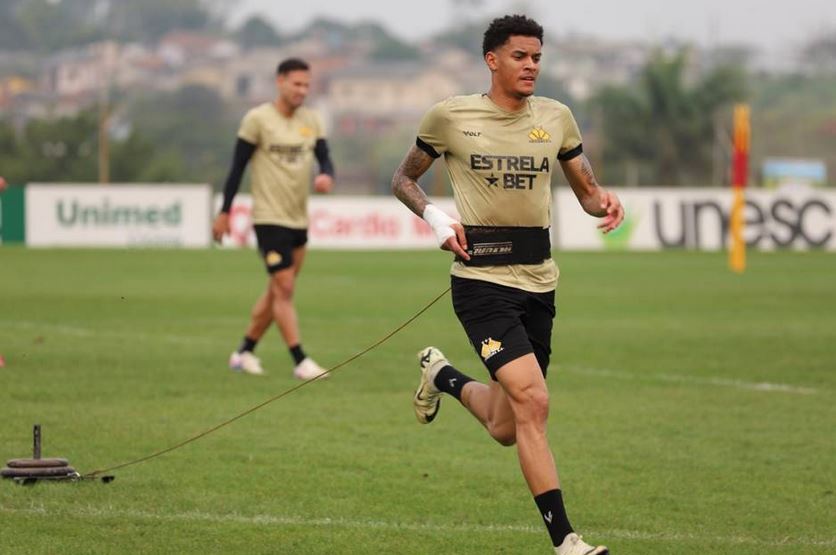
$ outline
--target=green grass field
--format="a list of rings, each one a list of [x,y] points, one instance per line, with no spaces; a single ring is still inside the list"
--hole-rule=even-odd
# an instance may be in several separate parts
[[[573,525],[590,541],[608,544],[613,554],[836,553],[836,407],[836,256],[819,253],[751,254],[746,275],[729,274],[723,254],[560,254],[561,279],[550,386],[552,397],[550,432]],[[408,328],[369,355],[206,438],[163,457],[116,472],[117,481],[18,486],[8,480],[0,482],[0,553],[151,553],[422,554],[551,553],[549,542],[518,468],[514,449],[499,447],[453,399],[446,399],[434,424],[420,427],[412,415],[411,398],[418,374],[414,353],[427,344],[437,344],[463,371],[486,378],[445,298]],[[0,462],[31,454],[31,425],[39,422],[44,428],[44,456],[65,456],[82,472],[122,463],[174,444],[294,385],[289,357],[274,329],[257,349],[270,375],[261,378],[230,373],[225,361],[242,336],[250,306],[266,280],[253,252],[37,250],[4,247],[0,249],[0,351],[7,361],[0,375]],[[345,253],[311,252],[297,294],[305,347],[324,366],[334,365],[388,333],[448,286],[446,257],[440,253]]]

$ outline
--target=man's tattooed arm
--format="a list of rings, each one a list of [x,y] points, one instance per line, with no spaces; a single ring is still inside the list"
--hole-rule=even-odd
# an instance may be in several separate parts
[[[561,161],[561,166],[568,181],[585,212],[591,215],[602,219],[598,226],[604,233],[608,233],[618,227],[624,218],[624,209],[618,197],[615,193],[606,190],[598,184],[588,159],[585,155],[581,154],[567,161]]]
[[[569,160],[560,162],[563,171],[580,204],[588,214],[599,217],[604,216],[607,212],[601,208],[602,198],[605,193],[604,189],[598,183],[588,159],[583,153]]]
[[[413,145],[392,178],[392,190],[395,196],[417,216],[422,218],[424,210],[429,203],[427,196],[420,187],[417,182],[421,175],[425,173],[435,160],[418,147]]]

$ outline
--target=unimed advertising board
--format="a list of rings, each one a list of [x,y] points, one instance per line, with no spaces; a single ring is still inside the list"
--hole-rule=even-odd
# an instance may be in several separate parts
[[[31,184],[26,188],[26,240],[28,246],[192,247],[207,247],[210,243],[210,211],[211,193],[208,185],[186,185],[168,186],[146,185],[73,185]]]
[[[555,211],[557,246],[565,250],[598,250],[607,249],[652,250],[672,249],[721,250],[728,247],[732,191],[713,189],[615,189],[624,204],[626,212],[625,221],[619,229],[605,236],[596,229],[597,220],[583,213],[570,189],[559,188],[555,197]],[[744,237],[749,247],[764,250],[788,249],[799,250],[836,250],[836,192],[824,189],[806,188],[791,188],[777,191],[747,190],[746,197]]]

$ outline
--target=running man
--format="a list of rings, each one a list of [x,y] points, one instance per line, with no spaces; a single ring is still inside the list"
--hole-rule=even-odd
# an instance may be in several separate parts
[[[607,547],[587,545],[573,530],[565,511],[557,471],[546,432],[550,398],[545,380],[549,359],[558,272],[550,253],[551,174],[558,162],[585,212],[602,219],[599,226],[605,234],[618,226],[624,216],[618,196],[600,187],[583,152],[579,129],[568,107],[554,100],[533,96],[540,65],[543,28],[526,16],[514,15],[495,19],[484,34],[483,55],[492,77],[489,93],[452,97],[435,105],[423,116],[417,139],[393,177],[393,192],[407,207],[430,224],[442,249],[454,252],[456,258],[451,271],[453,307],[472,345],[490,374],[491,382],[483,384],[456,370],[437,347],[425,347],[418,355],[422,378],[413,403],[418,422],[429,423],[437,416],[443,392],[454,397],[479,420],[494,440],[507,447],[516,444],[520,467],[550,535],[555,552],[560,555],[608,554]],[[416,182],[441,155],[445,157],[461,222],[455,220],[430,203]]]
[[[310,89],[310,71],[308,63],[291,57],[278,65],[276,82],[278,94],[274,102],[265,103],[249,111],[243,119],[239,130],[231,169],[225,185],[223,205],[213,224],[213,236],[217,242],[230,231],[229,213],[247,164],[252,160],[251,185],[253,200],[253,221],[259,250],[269,276],[265,292],[259,297],[252,309],[250,322],[240,346],[230,357],[229,364],[233,370],[259,375],[264,373],[260,360],[253,354],[256,346],[272,322],[276,323],[295,363],[293,376],[303,380],[327,376],[322,368],[306,355],[302,347],[296,310],[293,301],[295,283],[302,267],[306,252],[308,219],[307,206],[314,157],[318,161],[320,172],[313,181],[314,191],[326,194],[332,190],[334,172],[322,124],[317,113],[302,105]]]

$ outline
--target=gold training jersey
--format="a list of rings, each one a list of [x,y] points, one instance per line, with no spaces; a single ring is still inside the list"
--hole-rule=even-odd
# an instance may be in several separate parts
[[[253,197],[253,222],[257,224],[272,224],[297,229],[308,228],[307,204],[309,193],[316,140],[324,137],[323,127],[317,113],[304,107],[297,108],[291,117],[287,117],[280,113],[273,103],[265,103],[250,110],[243,119],[237,137],[257,146],[251,161],[251,190]]]
[[[559,159],[568,160],[581,153],[582,149],[579,129],[568,107],[556,101],[542,97],[530,97],[522,110],[511,112],[503,111],[485,95],[454,96],[437,104],[426,113],[419,127],[418,144],[432,156],[444,156],[452,183],[457,210],[464,225],[488,226],[551,227],[551,175]],[[452,274],[459,277],[482,280],[534,292],[552,291],[556,287],[558,271],[553,259],[540,264],[469,267],[461,263],[453,263]]]

